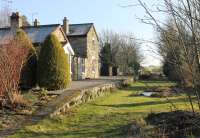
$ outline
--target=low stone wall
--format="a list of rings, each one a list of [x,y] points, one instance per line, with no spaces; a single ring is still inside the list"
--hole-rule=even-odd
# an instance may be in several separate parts
[[[124,77],[126,78],[122,78],[122,79],[121,82],[122,80],[122,85],[125,86],[126,86],[134,82],[134,77]]]
[[[108,83],[110,84],[105,84],[98,86],[89,88],[74,92],[73,91],[70,93],[74,93],[71,96],[67,95],[69,96],[60,95],[60,97],[66,97],[68,98],[62,100],[59,105],[58,105],[56,110],[49,116],[53,117],[52,116],[60,115],[62,113],[66,112],[66,110],[77,105],[91,101],[97,98],[98,97],[106,96],[107,95],[114,91],[117,87],[118,86],[114,83]]]

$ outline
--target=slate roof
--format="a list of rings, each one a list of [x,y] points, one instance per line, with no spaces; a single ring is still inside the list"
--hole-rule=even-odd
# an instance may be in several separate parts
[[[70,24],[69,27],[69,32],[68,36],[78,36],[87,35],[87,34],[92,26],[95,24],[91,23],[85,23],[83,24]]]
[[[41,25],[36,27],[32,26],[28,27],[24,27],[23,29],[31,39],[33,43],[43,43],[49,34],[50,34],[54,31],[61,25],[57,24],[53,24],[51,25]]]
[[[58,27],[61,25],[57,24],[53,24],[51,25],[42,25],[35,27],[36,26],[22,27],[22,28],[27,34],[34,44],[35,43],[40,43],[44,42],[45,38]],[[10,28],[0,28],[0,44],[3,44],[4,43],[4,39],[11,38],[13,37],[13,33],[12,33]]]
[[[11,33],[10,28],[0,28],[0,45],[3,44],[7,43],[6,42],[6,39],[8,39],[12,37],[12,31]]]

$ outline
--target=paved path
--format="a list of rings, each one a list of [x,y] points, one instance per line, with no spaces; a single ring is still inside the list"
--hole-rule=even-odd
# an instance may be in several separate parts
[[[93,87],[98,85],[103,84],[110,82],[110,80],[85,80],[81,81],[73,81],[67,89],[68,90],[73,90],[82,89],[90,87]]]
[[[59,95],[63,93],[64,92],[68,91],[72,91],[84,89],[97,86],[100,85],[114,82],[128,78],[126,77],[102,77],[98,79],[92,79],[77,81],[72,81],[72,82],[67,89],[55,91],[49,91],[49,94],[55,95]]]

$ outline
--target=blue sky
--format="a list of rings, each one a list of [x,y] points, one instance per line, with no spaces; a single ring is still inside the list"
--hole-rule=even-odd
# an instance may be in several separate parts
[[[141,7],[135,7],[123,8],[119,5],[137,4],[137,0],[13,0],[11,7],[13,11],[18,11],[27,16],[29,21],[32,21],[32,16],[39,19],[40,24],[49,24],[62,23],[63,16],[66,16],[70,21],[70,23],[80,23],[91,22],[95,23],[98,32],[104,29],[111,29],[118,32],[127,32],[132,33],[139,39],[152,39],[155,37],[155,33],[152,27],[144,24],[139,21],[136,17],[143,17],[145,13]],[[142,50],[146,58],[144,62],[145,65],[155,65],[159,64],[159,60],[155,58],[151,52],[147,52],[151,44],[142,44]],[[152,6],[156,0],[144,0],[150,6]]]

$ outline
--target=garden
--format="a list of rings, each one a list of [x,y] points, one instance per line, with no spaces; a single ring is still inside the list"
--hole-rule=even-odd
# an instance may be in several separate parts
[[[52,118],[47,118],[33,125],[23,127],[18,132],[9,138],[34,137],[66,137],[72,138],[85,137],[130,137],[134,136],[147,137],[166,137],[168,136],[175,137],[179,134],[184,134],[188,136],[193,136],[192,134],[193,130],[200,129],[195,127],[191,128],[192,124],[185,123],[185,128],[178,128],[179,122],[183,123],[184,125],[184,121],[190,121],[195,119],[191,111],[188,99],[185,92],[177,90],[176,94],[173,90],[173,95],[163,96],[148,96],[140,95],[145,91],[154,90],[159,88],[163,90],[170,89],[174,89],[178,86],[176,83],[167,81],[141,81],[134,83],[127,87],[117,90],[113,93],[105,97],[102,97],[94,101],[87,103],[81,105],[71,109],[66,113],[56,117]],[[197,121],[199,116],[196,113]],[[164,124],[165,120],[169,124]],[[194,133],[194,137],[199,135]],[[174,128],[174,130],[170,129],[166,128]],[[175,133],[175,129],[177,132],[181,133]],[[181,121],[175,121],[179,119]],[[171,124],[171,127],[167,126]],[[171,117],[172,119],[168,118]]]

